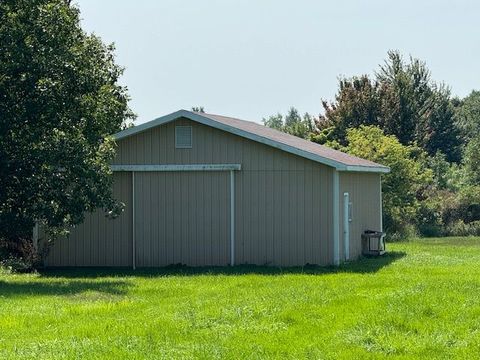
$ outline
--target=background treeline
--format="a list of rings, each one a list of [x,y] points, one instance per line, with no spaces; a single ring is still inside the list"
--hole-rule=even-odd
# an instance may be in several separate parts
[[[386,60],[372,76],[363,75],[340,79],[338,91],[333,102],[322,101],[323,114],[316,116],[308,114],[300,115],[296,108],[291,108],[286,115],[277,114],[264,119],[264,125],[389,166],[392,172],[383,176],[384,225],[391,239],[415,235],[429,236],[468,235],[480,235],[480,91],[474,91],[463,99],[452,97],[449,88],[444,84],[433,81],[430,72],[424,62],[414,58],[404,59],[398,51],[390,51]]]

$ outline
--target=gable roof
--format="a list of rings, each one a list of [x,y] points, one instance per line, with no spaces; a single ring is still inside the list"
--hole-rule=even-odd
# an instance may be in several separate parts
[[[357,157],[330,148],[262,125],[254,122],[212,114],[200,113],[184,110],[178,111],[114,134],[114,139],[119,140],[128,137],[175,120],[181,118],[185,118],[209,126],[255,141],[274,147],[279,149],[335,168],[340,171],[351,171],[364,172],[387,173],[391,170],[388,167]]]

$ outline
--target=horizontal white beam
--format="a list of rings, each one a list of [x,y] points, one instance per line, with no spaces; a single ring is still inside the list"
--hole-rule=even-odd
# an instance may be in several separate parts
[[[390,172],[390,168],[385,166],[377,166],[379,167],[373,166],[363,166],[351,165],[347,165],[343,168],[339,168],[338,171],[355,172],[363,172],[384,173],[388,173]]]
[[[191,164],[187,165],[177,164],[169,164],[167,165],[111,165],[112,171],[124,171],[147,172],[164,172],[187,171],[226,171],[241,170],[241,164]]]

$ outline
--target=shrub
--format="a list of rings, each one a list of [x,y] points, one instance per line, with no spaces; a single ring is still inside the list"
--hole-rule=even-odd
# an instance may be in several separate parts
[[[33,264],[31,262],[20,257],[15,257],[11,256],[1,261],[0,262],[0,268],[3,268],[5,271],[14,273],[18,273],[33,272],[34,270]]]
[[[39,252],[36,250],[30,240],[22,240],[18,242],[9,242],[4,240],[0,240],[0,266],[12,272],[26,272],[35,271],[33,270],[42,264],[42,255],[43,251]]]
[[[480,236],[480,221],[475,221],[470,223],[466,223],[462,220],[458,220],[451,224],[446,227],[445,236]]]

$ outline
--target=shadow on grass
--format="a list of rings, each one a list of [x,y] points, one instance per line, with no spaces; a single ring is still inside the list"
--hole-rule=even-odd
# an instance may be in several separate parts
[[[125,294],[128,288],[129,283],[122,280],[102,280],[90,281],[72,280],[48,279],[39,279],[30,281],[4,281],[0,280],[0,298],[5,297],[32,296],[51,295],[62,296],[71,296],[87,292],[99,293],[112,296],[120,296]]]
[[[337,267],[327,266],[308,265],[301,267],[278,267],[272,266],[238,265],[233,267],[225,266],[199,267],[190,267],[182,265],[175,265],[159,268],[140,268],[136,270],[121,268],[55,268],[43,270],[39,273],[44,277],[85,278],[120,277],[157,277],[180,276],[217,275],[232,275],[232,276],[253,274],[260,275],[270,275],[299,274],[322,275],[340,273],[374,273],[402,258],[406,255],[405,252],[389,252],[379,257],[364,257],[358,260],[343,264]]]

